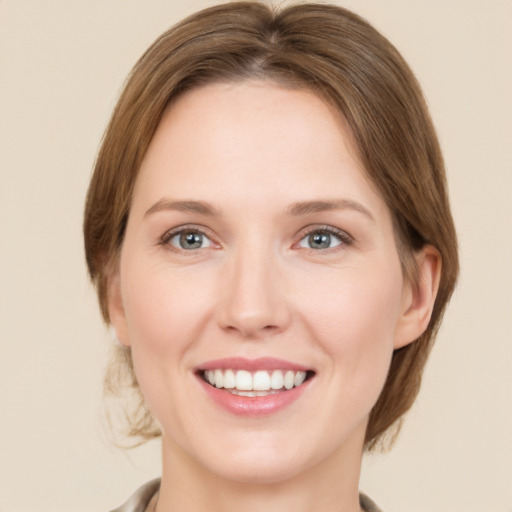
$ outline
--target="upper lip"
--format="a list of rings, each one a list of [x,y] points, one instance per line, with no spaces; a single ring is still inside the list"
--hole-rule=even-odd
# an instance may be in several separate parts
[[[197,370],[199,371],[221,369],[228,370],[226,369],[243,370],[253,372],[259,370],[281,370],[304,371],[312,371],[312,368],[286,360],[270,357],[263,357],[254,359],[250,359],[238,357],[232,357],[208,361],[198,366]]]

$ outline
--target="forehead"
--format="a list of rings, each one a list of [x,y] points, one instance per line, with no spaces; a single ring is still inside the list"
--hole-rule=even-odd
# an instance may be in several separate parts
[[[323,199],[336,193],[346,196],[357,196],[371,202],[379,203],[380,197],[366,178],[351,139],[350,133],[338,111],[310,90],[285,88],[270,82],[247,81],[234,83],[215,83],[188,91],[171,104],[164,114],[143,161],[136,184],[134,202],[141,195],[153,197],[164,192],[180,199],[188,199],[191,194],[203,196],[208,200],[227,201],[243,196],[260,197],[263,201],[271,197],[290,203],[299,200]]]

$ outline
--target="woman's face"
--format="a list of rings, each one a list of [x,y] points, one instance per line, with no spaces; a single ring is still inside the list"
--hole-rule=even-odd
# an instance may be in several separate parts
[[[267,82],[208,85],[188,92],[166,111],[143,162],[135,188],[118,270],[110,285],[109,311],[121,342],[131,347],[137,377],[149,406],[162,427],[165,453],[216,475],[240,481],[277,482],[306,471],[318,471],[351,457],[359,460],[368,416],[383,386],[394,348],[412,341],[407,312],[412,300],[410,287],[404,283],[389,210],[364,175],[339,116],[316,95],[308,91],[286,89]]]

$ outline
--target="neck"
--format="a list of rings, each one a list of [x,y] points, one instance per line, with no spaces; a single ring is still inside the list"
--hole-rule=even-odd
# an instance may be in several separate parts
[[[163,442],[163,463],[162,480],[156,512],[172,512],[184,510],[191,512],[201,512],[205,510],[221,510],[227,512],[249,512],[293,510],[297,512],[308,512],[320,510],[324,512],[360,512],[358,488],[362,454],[362,440],[357,447],[353,445],[301,471],[273,481],[235,481],[221,476],[202,466],[171,442],[164,437]]]

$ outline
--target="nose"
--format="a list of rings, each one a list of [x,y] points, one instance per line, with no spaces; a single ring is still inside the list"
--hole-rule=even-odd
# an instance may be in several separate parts
[[[289,304],[287,298],[287,288],[284,270],[271,251],[263,251],[259,250],[240,250],[227,262],[221,279],[221,289],[217,312],[219,325],[223,330],[237,334],[246,339],[256,339],[281,332],[287,328],[291,317]]]

